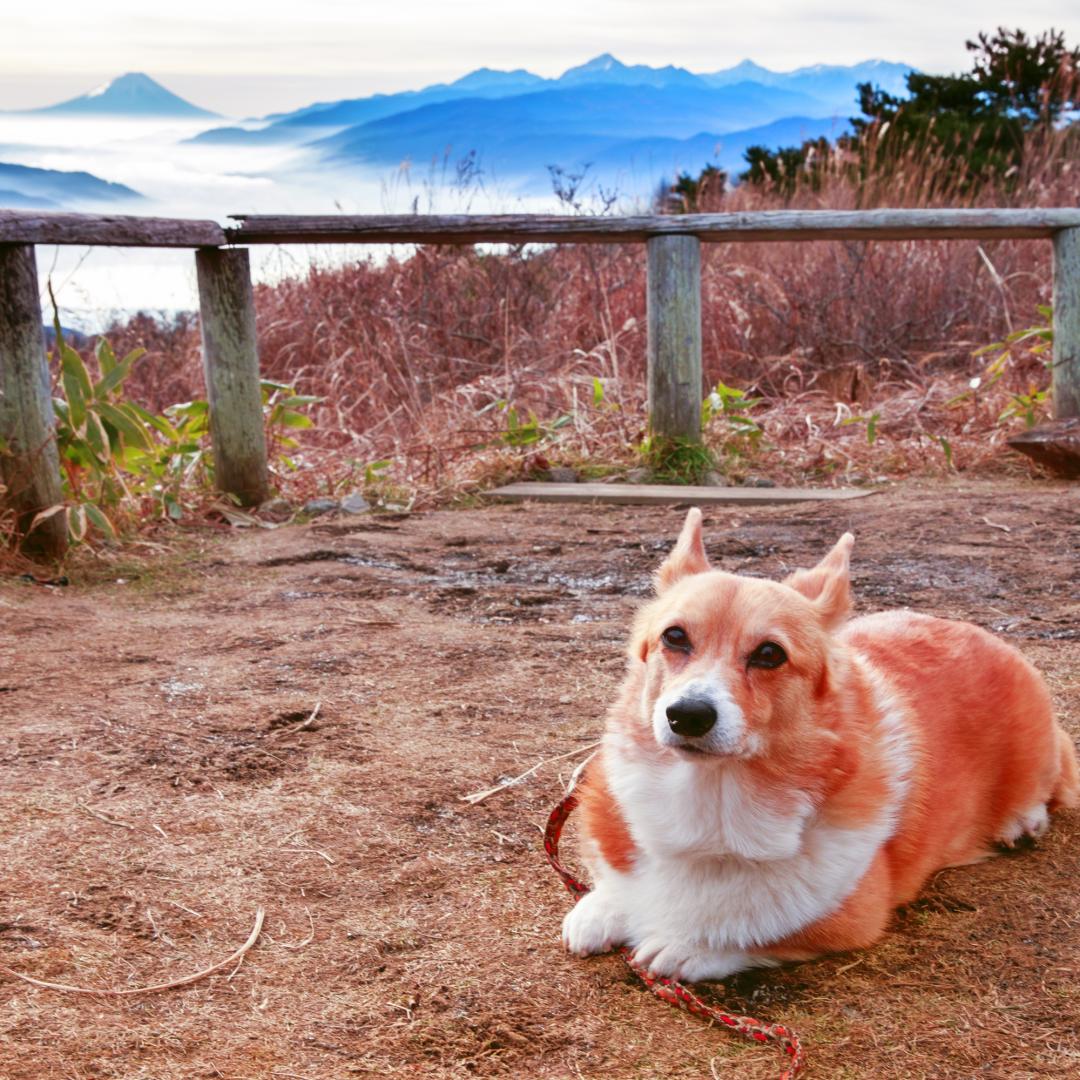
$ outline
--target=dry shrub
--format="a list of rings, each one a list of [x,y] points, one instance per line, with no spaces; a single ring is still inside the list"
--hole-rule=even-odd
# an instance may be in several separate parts
[[[642,244],[485,250],[422,246],[310,272],[255,289],[263,374],[322,397],[307,462],[394,460],[396,480],[430,497],[553,460],[629,463],[645,428],[645,260]],[[1036,305],[1050,301],[1050,245],[1031,241],[719,243],[706,246],[703,270],[705,379],[750,387],[766,399],[762,415],[770,452],[759,454],[753,470],[785,477],[826,455],[822,475],[850,475],[854,458],[872,456],[871,471],[889,473],[927,466],[926,450],[944,438],[971,442],[945,465],[961,467],[992,460],[1002,440],[996,419],[1013,391],[1047,379],[1042,368],[1016,370],[983,400],[946,408],[984,364],[972,351],[1035,319]],[[1080,174],[1054,137],[1031,143],[1022,175],[972,194],[948,183],[948,161],[928,155],[895,163],[889,174],[856,181],[840,156],[790,198],[746,185],[713,195],[705,210],[850,209],[890,206],[1075,205],[1080,195]],[[196,321],[186,316],[167,326],[141,315],[108,331],[119,351],[141,342],[151,353],[132,384],[155,407],[201,394]],[[560,414],[571,419],[556,435],[545,428],[535,444],[508,449],[506,404],[547,424]],[[880,412],[883,439],[838,459],[825,447],[857,436],[844,412]],[[823,426],[839,429],[824,440]]]

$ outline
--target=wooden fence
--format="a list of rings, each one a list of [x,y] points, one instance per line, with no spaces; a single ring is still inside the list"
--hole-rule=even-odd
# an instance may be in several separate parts
[[[231,228],[209,221],[0,210],[0,436],[8,450],[0,458],[0,477],[23,526],[39,511],[62,501],[34,245],[194,248],[200,304],[203,356],[218,487],[251,506],[267,497],[268,485],[252,285],[246,244],[306,244],[645,243],[647,256],[647,371],[650,426],[659,437],[698,440],[702,391],[700,253],[701,243],[855,240],[1043,239],[1052,241],[1054,257],[1054,329],[1053,402],[1058,418],[1080,416],[1080,208],[1043,209],[812,211],[783,211],[626,217],[513,215],[405,216],[235,216]],[[61,555],[67,540],[59,517],[40,524],[30,541],[45,555]]]

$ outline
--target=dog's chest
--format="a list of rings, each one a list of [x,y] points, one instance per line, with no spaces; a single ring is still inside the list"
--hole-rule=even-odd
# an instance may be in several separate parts
[[[759,798],[734,770],[729,775],[707,774],[704,781],[691,761],[651,768],[613,754],[606,758],[609,783],[628,825],[637,850],[633,872],[619,877],[619,900],[632,940],[671,934],[715,948],[746,948],[779,940],[834,910],[855,887],[890,832],[888,821],[858,829],[838,829],[817,822],[808,799],[796,800],[783,809]]]
[[[783,805],[761,798],[738,770],[699,769],[693,762],[678,760],[657,766],[628,758],[616,751],[606,754],[608,781],[638,846],[645,852],[665,857],[714,858],[733,856],[753,860],[776,860],[798,853],[804,827],[813,810],[807,797],[793,796]]]

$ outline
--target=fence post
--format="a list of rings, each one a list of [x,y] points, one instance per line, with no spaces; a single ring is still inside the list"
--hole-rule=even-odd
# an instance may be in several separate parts
[[[0,244],[0,436],[8,451],[0,453],[0,476],[7,490],[3,501],[15,511],[17,532],[24,534],[36,513],[63,502],[63,496],[41,310],[34,247],[27,244]],[[66,517],[58,513],[42,522],[21,544],[25,553],[59,559],[67,548]]]
[[[698,442],[701,437],[702,369],[700,240],[691,235],[661,235],[647,239],[647,361],[648,403],[651,433],[662,438]]]
[[[199,248],[196,253],[204,373],[207,390],[216,487],[239,498],[243,505],[257,505],[269,496],[267,457],[262,408],[254,304],[248,249],[239,248]]]
[[[1067,228],[1055,233],[1053,241],[1054,263],[1053,294],[1053,387],[1052,394],[1055,418],[1061,419],[1080,417],[1080,228]]]

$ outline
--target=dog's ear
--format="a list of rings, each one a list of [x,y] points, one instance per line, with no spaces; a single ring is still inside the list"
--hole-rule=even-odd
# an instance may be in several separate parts
[[[820,563],[811,570],[798,570],[783,582],[812,601],[821,613],[827,625],[837,625],[849,615],[851,606],[849,561],[854,539],[852,533],[845,533]]]
[[[710,567],[705,551],[702,538],[702,515],[700,509],[694,507],[689,510],[681,532],[674,548],[655,574],[654,580],[657,593],[662,593],[683,577],[708,571]]]

